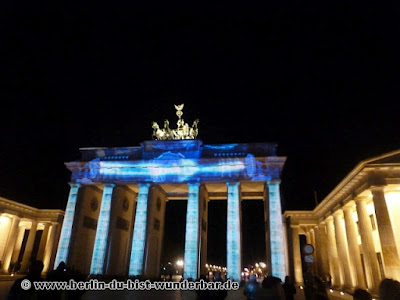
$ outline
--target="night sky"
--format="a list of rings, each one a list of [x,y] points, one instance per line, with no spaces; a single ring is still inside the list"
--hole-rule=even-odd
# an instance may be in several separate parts
[[[174,104],[185,103],[183,118],[190,124],[199,117],[199,137],[204,143],[269,142],[278,143],[278,155],[287,157],[281,184],[283,209],[314,209],[316,195],[320,202],[361,160],[400,148],[399,51],[400,24],[399,5],[391,2],[331,1],[269,2],[205,4],[172,2],[147,4],[124,1],[119,3],[100,1],[93,3],[49,1],[2,1],[0,9],[0,54],[1,64],[0,99],[2,106],[0,133],[0,196],[41,208],[65,208],[69,190],[69,172],[63,163],[80,158],[79,147],[138,146],[140,142],[151,139],[151,121],[176,123]],[[246,244],[260,235],[257,230],[262,219],[244,217]],[[253,203],[243,208],[247,216],[260,209]],[[247,251],[252,257],[248,260],[258,259],[259,248]],[[220,254],[214,254],[214,261],[225,260]],[[177,214],[182,210],[177,204],[172,210]],[[222,224],[208,224],[219,229]],[[222,211],[214,205],[214,213]]]

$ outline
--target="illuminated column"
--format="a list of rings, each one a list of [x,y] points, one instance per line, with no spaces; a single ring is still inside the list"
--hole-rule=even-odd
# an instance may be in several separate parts
[[[241,214],[240,191],[240,182],[227,182],[228,191],[227,208],[227,277],[234,281],[240,282],[241,278]]]
[[[375,186],[371,188],[375,210],[378,227],[384,264],[385,268],[385,276],[396,280],[400,280],[400,262],[398,254],[394,237],[393,230],[390,218],[384,193],[384,186]]]
[[[104,187],[100,209],[96,233],[91,264],[90,273],[93,274],[103,274],[105,257],[107,246],[110,220],[111,206],[113,190],[115,185],[113,184],[105,184]]]
[[[333,221],[333,217],[329,216],[326,220],[327,233],[328,239],[328,251],[329,263],[332,280],[332,285],[339,287],[341,284],[340,274],[339,269],[338,255],[336,243],[335,232]]]
[[[43,261],[44,266],[43,271],[46,272],[50,270],[51,258],[53,253],[52,249],[53,250],[56,238],[58,225],[57,223],[53,223],[55,224],[51,224],[51,226],[49,230],[49,234],[48,241],[46,245],[44,250]]]
[[[18,234],[20,218],[18,216],[14,216],[12,221],[11,228],[5,248],[4,255],[4,259],[2,269],[3,267],[3,271],[8,272],[13,252]]]
[[[351,265],[351,271],[353,271],[356,279],[356,285],[361,288],[365,289],[367,287],[364,274],[362,267],[362,263],[360,253],[357,236],[356,225],[353,218],[353,212],[350,206],[344,206],[343,208],[345,223],[347,240],[349,252],[349,256]]]
[[[377,291],[381,280],[379,267],[372,234],[372,227],[371,223],[367,209],[365,200],[360,198],[356,198],[356,206],[358,217],[358,222],[361,239],[362,243],[362,247],[365,269],[366,276],[368,287],[369,289]]]
[[[207,269],[205,265],[207,262],[207,233],[208,211],[208,206],[209,198],[207,190],[203,184],[199,190],[199,196],[200,204],[199,202],[200,210],[199,208],[200,214],[199,225],[200,229],[200,233],[199,235],[200,239],[199,243],[200,243],[199,249],[200,253],[199,256],[200,260],[198,270],[199,268],[199,274],[207,274]]]
[[[48,233],[49,232],[50,224],[48,223],[44,223],[44,227],[41,238],[37,255],[37,260],[43,260],[44,255],[44,251],[47,243]]]
[[[72,228],[74,218],[78,192],[80,185],[75,183],[70,183],[70,191],[65,213],[62,227],[59,241],[58,248],[54,264],[57,267],[61,261],[67,263],[71,238]]]
[[[282,218],[281,203],[280,194],[279,181],[268,181],[269,193],[269,217],[270,223],[269,225],[270,231],[271,271],[273,276],[280,278],[283,282],[286,275],[286,262],[284,244],[284,235]]]
[[[26,244],[24,253],[23,258],[21,263],[21,267],[20,272],[23,273],[27,272],[29,267],[31,257],[34,243],[36,235],[37,229],[37,224],[38,224],[36,220],[32,220],[31,227]]]
[[[198,279],[198,275],[199,241],[199,184],[198,182],[195,183],[188,183],[188,197],[187,208],[186,225],[185,240],[184,263],[184,271],[183,276],[185,279],[192,278],[194,281],[197,277]]]
[[[316,246],[315,233],[314,229],[313,227],[309,229],[310,235],[311,244],[313,245],[314,249],[314,253],[312,254],[314,258],[314,263],[312,265],[313,273],[315,274],[317,273],[318,259],[317,252],[318,250]]]
[[[145,246],[146,235],[147,215],[148,193],[149,193],[150,183],[139,183],[139,191],[136,209],[135,221],[133,233],[132,247],[131,251],[129,269],[129,275],[132,276],[139,275],[143,273],[144,250]]]
[[[301,259],[300,240],[299,235],[299,226],[297,225],[291,225],[292,234],[293,250],[293,254],[292,252],[293,257],[294,269],[294,279],[296,284],[303,284],[304,280],[303,279],[302,262]]]
[[[317,271],[319,275],[323,278],[329,273],[329,263],[328,259],[326,243],[327,243],[327,238],[325,226],[324,224],[320,223],[319,225],[314,227],[315,234],[315,238],[316,242],[317,250],[316,254],[318,263],[317,267]]]
[[[22,245],[23,240],[25,233],[25,226],[20,226],[18,231],[18,235],[15,244],[11,259],[11,261],[16,262],[18,259]]]
[[[351,265],[350,264],[347,246],[347,238],[345,232],[343,214],[341,208],[334,213],[334,222],[338,254],[340,258],[339,260],[339,267],[341,271],[342,277],[342,285],[347,288],[349,287],[351,288],[354,286],[351,275],[350,270]]]

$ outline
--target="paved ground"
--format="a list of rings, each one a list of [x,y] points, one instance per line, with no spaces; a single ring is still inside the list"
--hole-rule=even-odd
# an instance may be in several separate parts
[[[196,296],[195,292],[189,291],[100,291],[88,291],[82,296],[81,300],[101,300],[105,299],[138,300],[155,300],[159,299],[172,300],[195,300]],[[9,290],[14,281],[18,277],[0,276],[0,300],[6,299]],[[246,298],[243,294],[243,287],[236,291],[229,291],[228,294],[227,300],[246,300]],[[337,290],[332,293],[329,293],[329,299],[334,300],[344,299],[347,300],[352,300],[352,296],[346,294],[342,296]],[[303,290],[297,289],[297,292],[295,296],[295,300],[305,300]]]

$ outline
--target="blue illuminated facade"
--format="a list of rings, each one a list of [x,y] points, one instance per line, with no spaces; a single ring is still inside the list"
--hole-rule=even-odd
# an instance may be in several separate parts
[[[270,203],[266,206],[270,211],[270,240],[271,256],[266,258],[273,274],[283,279],[286,274],[286,266],[279,189],[280,174],[285,162],[286,158],[277,156],[277,145],[272,143],[226,144],[203,145],[201,140],[187,140],[145,141],[136,147],[102,148],[81,148],[82,160],[65,163],[67,167],[72,173],[71,180],[72,184],[57,254],[56,264],[63,260],[68,262],[74,226],[82,226],[74,223],[75,208],[79,202],[78,191],[80,187],[92,185],[102,185],[102,196],[97,219],[85,217],[85,226],[96,228],[92,249],[93,253],[89,274],[104,274],[111,261],[108,252],[111,246],[109,236],[112,228],[122,229],[131,234],[129,247],[121,253],[127,252],[126,273],[131,276],[145,275],[148,269],[156,269],[159,262],[150,262],[160,256],[158,250],[149,248],[148,234],[150,229],[155,232],[162,229],[163,220],[149,215],[157,201],[148,201],[152,197],[151,188],[158,185],[186,184],[187,192],[183,197],[187,199],[186,228],[183,277],[197,278],[202,267],[200,259],[200,237],[206,223],[199,214],[199,188],[201,184],[215,183],[225,186],[227,205],[227,277],[237,281],[241,280],[241,204],[242,182],[262,183],[270,195],[260,194],[260,198]],[[112,193],[116,186],[133,186],[137,194],[135,209],[131,218],[113,218],[113,201],[118,201]],[[153,237],[152,245],[158,245],[163,234]],[[114,219],[120,223],[111,224]]]
[[[195,183],[188,183],[189,190],[188,195],[187,213],[186,222],[185,242],[184,261],[184,278],[189,278],[196,279],[198,274],[197,273],[198,267],[199,249],[198,245],[200,236],[199,235],[200,226],[199,225],[199,183],[197,182]]]
[[[94,247],[93,252],[90,273],[93,274],[103,274],[104,261],[106,253],[108,236],[110,220],[111,204],[112,196],[113,192],[114,184],[106,184],[104,187],[99,216]]]
[[[56,255],[54,266],[58,266],[60,262],[67,262],[69,251],[71,236],[73,222],[75,213],[75,209],[77,200],[77,195],[80,185],[80,184],[71,183],[70,191],[66,209],[59,241],[57,254]]]

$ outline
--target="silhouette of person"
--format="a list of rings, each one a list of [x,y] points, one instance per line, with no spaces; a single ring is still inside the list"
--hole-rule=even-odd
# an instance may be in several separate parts
[[[358,288],[354,291],[353,296],[353,300],[372,300],[372,295],[367,291],[364,289]]]
[[[209,290],[208,293],[208,299],[218,300],[222,300],[226,298],[227,296],[228,291],[224,289],[217,289],[213,290]],[[216,272],[214,276],[214,282],[221,282],[222,285],[224,281],[222,277],[221,276],[220,272]]]
[[[250,276],[248,282],[245,284],[243,293],[247,298],[248,300],[252,300],[256,299],[256,295],[258,290],[259,290],[260,286],[256,278],[255,274],[250,274]]]
[[[43,262],[39,260],[34,260],[36,261],[32,261],[27,275],[20,278],[15,281],[12,286],[8,294],[7,300],[34,299],[47,299],[46,290],[36,290],[33,282],[44,281],[44,278],[40,275],[44,267]]]
[[[400,300],[400,282],[396,280],[387,278],[386,278],[381,281],[381,282],[379,286],[379,299],[382,300]]]
[[[284,291],[285,299],[288,300],[293,300],[294,298],[294,294],[296,294],[296,288],[295,286],[290,279],[290,277],[288,276],[286,276],[283,284],[282,287]]]
[[[66,265],[64,261],[61,261],[55,270],[50,271],[47,275],[46,280],[49,281],[55,281],[59,282],[63,281],[67,281],[70,279],[70,275],[67,269]],[[51,290],[53,291],[48,291],[52,298],[53,299],[57,299],[66,298],[67,292],[62,290]]]
[[[266,276],[262,282],[261,287],[256,294],[256,300],[280,300],[284,299],[284,292],[282,286],[282,282],[280,278],[273,276]]]

